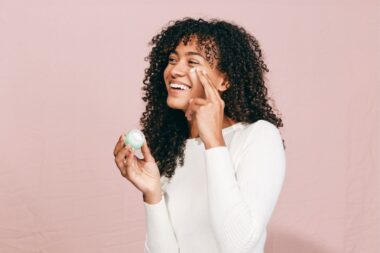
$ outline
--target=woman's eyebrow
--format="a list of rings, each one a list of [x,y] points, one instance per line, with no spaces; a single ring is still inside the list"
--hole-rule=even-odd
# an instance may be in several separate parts
[[[197,52],[191,51],[189,51],[184,54],[187,56],[192,55],[196,55],[201,57],[205,60],[206,60],[202,55]],[[170,52],[173,53],[177,55],[179,55],[177,51],[173,50],[175,51]]]

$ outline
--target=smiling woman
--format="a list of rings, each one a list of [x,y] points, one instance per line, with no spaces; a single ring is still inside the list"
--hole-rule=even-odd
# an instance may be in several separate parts
[[[268,97],[263,75],[268,70],[263,60],[258,41],[241,27],[224,21],[185,18],[171,24],[154,37],[150,43],[153,47],[148,57],[150,65],[146,72],[143,89],[145,93],[143,100],[148,103],[140,121],[146,140],[142,148],[143,159],[138,158],[130,147],[125,147],[121,137],[114,150],[115,161],[122,174],[143,193],[147,224],[145,252],[156,253],[187,252],[239,252],[262,253],[266,238],[266,227],[279,197],[285,174],[285,147],[278,128],[283,125],[281,118],[274,113]]]
[[[198,52],[196,36],[192,36],[187,46],[182,41],[169,56],[169,63],[165,69],[164,74],[165,83],[169,94],[167,102],[169,106],[174,109],[181,109],[185,110],[187,108],[190,98],[194,98],[198,97],[205,98],[205,95],[203,87],[201,83],[197,78],[196,69],[201,69],[208,73],[209,78],[218,90],[224,91],[225,89],[224,75],[217,69],[209,64],[202,54]],[[182,89],[187,91],[186,92],[180,93],[177,92],[173,93],[170,84],[180,84],[180,86],[190,87],[187,89]],[[171,97],[172,94],[181,94],[181,97]],[[181,99],[174,99],[179,98]]]

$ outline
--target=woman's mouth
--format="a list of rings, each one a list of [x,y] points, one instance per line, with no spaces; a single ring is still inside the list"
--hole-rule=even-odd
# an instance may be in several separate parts
[[[169,91],[174,94],[178,94],[185,93],[190,90],[191,90],[191,87],[182,83],[175,82],[171,82],[169,85]]]

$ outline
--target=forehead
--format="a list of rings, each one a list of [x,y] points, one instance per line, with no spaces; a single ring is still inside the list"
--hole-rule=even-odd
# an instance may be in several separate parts
[[[207,39],[200,41],[198,39],[196,35],[194,35],[189,37],[189,38],[186,42],[184,38],[183,37],[180,41],[176,46],[175,50],[178,53],[184,54],[188,53],[187,55],[195,55],[199,54],[206,61],[212,66],[216,58],[217,53],[217,49],[216,45],[212,39]],[[191,53],[189,54],[189,52],[193,52]]]
[[[176,46],[175,50],[178,51],[189,51],[196,52],[202,55],[204,55],[204,53],[199,44],[197,38],[193,36],[185,43],[183,39],[181,39],[179,43]]]
[[[175,50],[171,51],[173,52],[175,51],[183,53],[181,52],[195,52],[199,54],[200,54],[204,53],[198,49],[196,45],[184,45],[182,42],[176,46]]]

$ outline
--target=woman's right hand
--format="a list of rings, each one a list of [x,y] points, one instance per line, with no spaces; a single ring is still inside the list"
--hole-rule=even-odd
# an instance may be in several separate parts
[[[121,173],[123,177],[124,177],[128,180],[138,189],[144,194],[144,201],[153,203],[154,202],[159,202],[161,198],[161,194],[160,173],[157,165],[154,158],[151,154],[146,142],[145,141],[141,149],[142,153],[144,157],[143,159],[138,158],[134,153],[135,152],[129,145],[125,146],[124,142],[123,135],[121,135],[116,145],[114,150],[115,162]]]

